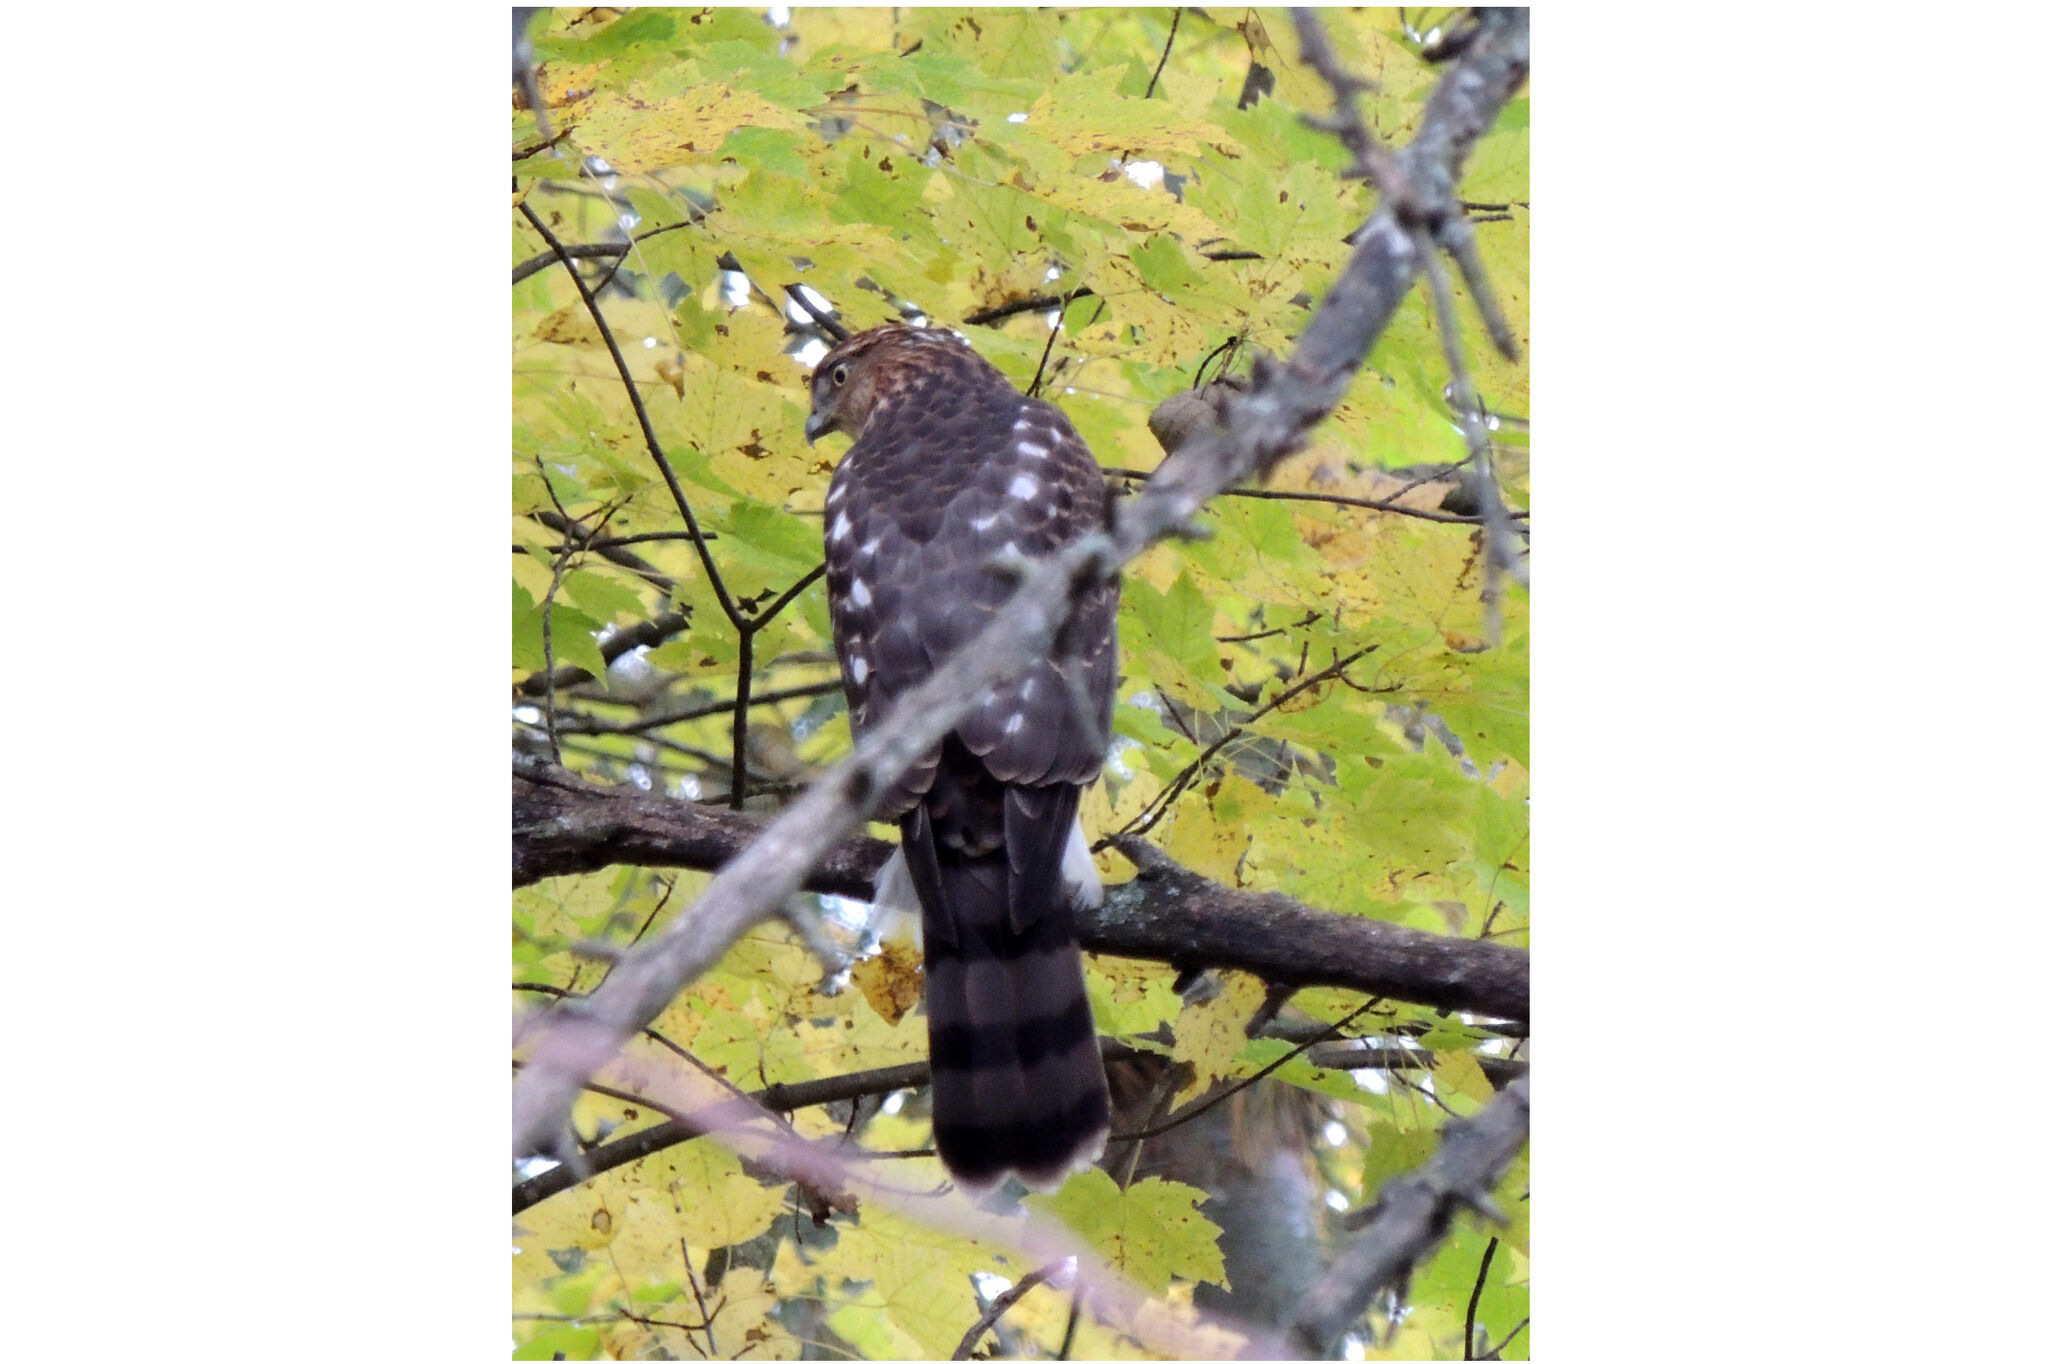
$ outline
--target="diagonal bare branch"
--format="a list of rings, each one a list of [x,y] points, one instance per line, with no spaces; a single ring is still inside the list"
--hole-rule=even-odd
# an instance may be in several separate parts
[[[1077,1283],[1086,1285],[1091,1305],[1101,1318],[1171,1358],[1211,1357],[1218,1345],[1240,1343],[1218,1335],[1219,1331],[1239,1337],[1244,1358],[1275,1358],[1281,1343],[1268,1329],[1203,1311],[1192,1325],[1171,1315],[1146,1311],[1153,1298],[1044,1210],[1027,1210],[1021,1218],[985,1211],[964,1199],[933,1197],[931,1190],[900,1188],[872,1175],[868,1162],[849,1157],[834,1141],[800,1138],[752,1099],[732,1096],[703,1074],[627,1055],[613,1059],[606,1070],[630,1092],[658,1110],[692,1114],[705,1131],[736,1152],[747,1166],[797,1183],[825,1207],[849,1208],[858,1200],[883,1206],[939,1230],[1011,1251],[1021,1263],[1074,1263]]]
[[[1298,1306],[1292,1331],[1298,1345],[1314,1358],[1331,1358],[1348,1328],[1382,1289],[1396,1282],[1448,1232],[1453,1215],[1463,1206],[1502,1221],[1489,1196],[1495,1180],[1527,1141],[1529,1126],[1529,1078],[1525,1075],[1509,1083],[1478,1116],[1446,1123],[1438,1150],[1418,1172],[1390,1181],[1367,1214],[1367,1226],[1344,1248]]]

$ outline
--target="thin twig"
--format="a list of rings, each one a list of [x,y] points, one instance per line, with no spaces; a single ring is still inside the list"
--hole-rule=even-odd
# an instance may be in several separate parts
[[[1154,1089],[1153,1101],[1139,1132],[1130,1138],[1122,1170],[1116,1177],[1118,1189],[1127,1190],[1135,1176],[1144,1147],[1144,1132],[1162,1120],[1171,1107],[1173,1096],[1192,1068],[1185,1062],[1173,1062],[1162,1067]],[[1105,1060],[1110,1058],[1110,1050],[1104,1048]]]
[[[752,685],[754,629],[743,626],[738,632],[738,647],[735,668],[735,695],[732,713],[731,746],[732,781],[728,797],[729,807],[736,811],[744,808],[747,782],[746,745],[749,699]]]
[[[1498,1360],[1506,1346],[1525,1328],[1530,1324],[1530,1319],[1525,1317],[1496,1344],[1479,1358],[1485,1359]]]
[[[626,947],[630,948],[641,940],[654,921],[666,907],[678,883],[677,878],[668,877],[657,900]],[[651,877],[655,884],[662,884],[663,878]],[[665,1045],[675,1046],[665,1038],[659,1038]],[[602,978],[598,983],[602,985]]]
[[[732,712],[741,703],[735,698],[690,706],[681,710],[646,716],[630,721],[607,721],[585,714],[573,714],[563,717],[561,732],[587,734],[638,735],[656,729]],[[749,706],[762,706],[838,693],[842,684],[835,679],[826,681],[753,694],[746,700]]]
[[[643,543],[663,543],[688,541],[694,538],[686,531],[661,531],[657,532],[642,532],[626,535],[595,537],[576,546],[598,552],[608,549]],[[703,538],[707,541],[716,541],[721,537],[715,532],[707,532]],[[520,545],[514,549],[524,549]]]
[[[961,318],[961,325],[988,325],[1025,312],[1061,309],[1082,298],[1098,296],[1092,288],[1082,285],[1065,295],[1050,295],[1036,294],[972,312]],[[1199,255],[1210,261],[1223,262],[1266,259],[1261,253],[1238,249],[1224,249],[1215,251],[1197,251]]]
[[[1171,51],[1183,12],[1182,7],[1176,7],[1169,33],[1161,55],[1149,82],[1143,98],[1149,100],[1152,96]]]
[[[1305,628],[1322,618],[1322,612],[1312,610],[1302,619],[1290,624],[1248,634],[1220,636],[1214,637],[1218,643],[1247,643],[1287,633],[1292,630]]]
[[[961,320],[961,325],[987,325],[1024,312],[1063,309],[1079,298],[1095,296],[1095,291],[1084,285],[1064,295],[1054,296],[1034,295],[967,314]]]
[[[815,309],[804,295],[804,287],[793,283],[784,285],[785,293],[804,313],[811,320],[812,324],[832,337],[835,344],[845,341],[851,334],[833,311],[821,313]]]
[[[1076,294],[1071,292],[1059,311],[1050,321],[1047,339],[1031,384],[1027,392],[1030,397],[1038,397],[1040,393],[1040,386],[1044,377],[1045,368],[1054,344],[1064,324],[1066,309],[1071,303]]]
[[[558,556],[552,566],[551,581],[540,607],[541,615],[543,658],[542,674],[547,683],[543,703],[544,730],[550,755],[558,765],[561,760],[561,751],[556,728],[556,690],[554,684],[555,668],[552,629],[552,608],[568,563],[568,556]]]
[[[607,348],[624,385],[650,453],[682,515],[716,597],[728,619],[738,628],[743,619],[732,599],[710,553],[690,505],[652,427],[650,417],[603,312],[586,282],[571,267],[568,271]],[[566,248],[529,204],[522,201],[519,208],[529,222],[567,264]]]
[[[1396,501],[1360,498],[1282,489],[1236,488],[1224,491],[1220,496],[1255,499],[1312,502],[1340,505],[1398,514],[1440,523],[1484,525],[1485,521],[1482,516],[1448,513],[1403,505]],[[1105,475],[1141,482],[1155,472],[1121,468],[1104,469]],[[1395,494],[1397,498],[1407,491],[1433,480],[1425,479],[1410,484]],[[1512,519],[1528,519],[1528,512],[1510,513]]]
[[[744,809],[748,773],[745,754],[749,701],[753,675],[754,643],[757,633],[800,593],[824,573],[826,567],[821,563],[808,572],[794,585],[783,593],[767,608],[745,621],[736,621],[738,640],[738,655],[735,667],[736,687],[733,706],[732,761],[733,779],[728,799],[731,809]]]
[[[532,257],[514,267],[511,282],[515,285],[543,269],[564,259],[604,259],[628,255],[632,246],[659,235],[696,224],[696,218],[654,228],[636,236],[629,242],[610,242],[566,245],[560,252],[551,250]]]
[[[1069,1361],[1076,1337],[1078,1324],[1086,1294],[1085,1285],[1077,1281],[1070,1305],[1070,1310],[1056,1359],[1060,1361]]]
[[[559,764],[561,750],[557,735],[555,669],[552,630],[553,606],[571,559],[571,553],[556,556],[552,569],[551,581],[542,606],[543,675],[546,685],[543,711],[546,736],[551,756]],[[551,500],[566,520],[567,515],[555,493],[551,482],[546,475],[545,465],[537,459],[542,479]],[[611,504],[606,507],[598,526],[600,531],[623,504]]]
[[[1491,1237],[1483,1254],[1468,1303],[1465,1321],[1464,1346],[1464,1360],[1475,1360],[1474,1352],[1476,1317],[1478,1306],[1491,1264],[1500,1243],[1499,1237]]]
[[[783,610],[808,587],[820,579],[825,574],[825,566],[822,562],[810,570],[800,579],[765,608],[756,614],[749,623],[751,629],[758,631]]]
[[[564,536],[564,543],[550,551],[558,555],[577,550],[592,552],[619,566],[627,569],[662,593],[664,600],[672,597],[676,589],[675,581],[648,561],[621,546],[640,537],[603,537],[566,513],[532,512],[532,520]],[[527,547],[516,546],[520,551]]]
[[[607,664],[640,647],[657,645],[686,631],[692,618],[688,609],[658,615],[648,620],[616,632],[600,644],[600,653]],[[529,675],[515,687],[516,694],[530,699],[539,697],[552,687],[566,688],[597,679],[596,675],[577,666],[567,666]]]
[[[993,1299],[976,1323],[967,1330],[950,1358],[957,1361],[970,1358],[974,1345],[981,1335],[992,1327],[1008,1309],[1039,1284],[1044,1282],[1063,1266],[1065,1261],[1044,1266],[1025,1275],[1010,1288]]]
[[[1313,1037],[1294,1046],[1275,1060],[1254,1073],[1187,1106],[1158,1125],[1135,1132],[1112,1134],[1110,1141],[1137,1141],[1153,1138],[1184,1124],[1240,1091],[1263,1079],[1316,1044],[1336,1039],[1351,1022],[1380,1003],[1382,998],[1375,996]]]
[[[1246,727],[1310,688],[1334,677],[1340,677],[1347,666],[1375,649],[1376,645],[1357,650],[1318,672],[1300,680],[1245,716],[1185,767],[1115,835],[1104,838],[1103,845],[1113,844],[1116,838],[1142,835],[1150,830],[1208,762],[1227,745],[1243,735]]]

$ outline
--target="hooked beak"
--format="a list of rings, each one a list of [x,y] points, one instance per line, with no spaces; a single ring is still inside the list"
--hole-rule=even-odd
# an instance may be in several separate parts
[[[814,445],[818,437],[826,432],[830,425],[830,419],[823,414],[814,412],[807,419],[804,425],[804,433],[807,444]]]

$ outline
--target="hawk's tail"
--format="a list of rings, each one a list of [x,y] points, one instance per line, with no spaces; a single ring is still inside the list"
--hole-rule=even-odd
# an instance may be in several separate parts
[[[957,1182],[975,1192],[992,1186],[1013,1170],[1032,1188],[1047,1190],[1096,1160],[1104,1149],[1109,1123],[1108,1094],[1067,893],[1056,895],[1019,930],[1011,912],[1011,870],[1001,852],[992,857],[948,862],[935,869],[956,935],[934,932],[928,918],[925,939],[934,1136],[940,1157]]]

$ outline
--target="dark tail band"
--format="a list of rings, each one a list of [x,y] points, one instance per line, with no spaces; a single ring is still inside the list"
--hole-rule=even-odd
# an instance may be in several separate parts
[[[940,1157],[957,1182],[973,1191],[991,1187],[1012,1171],[1033,1188],[1049,1188],[1100,1156],[1108,1130],[1108,1093],[1074,931],[1071,905],[1060,895],[1018,931],[1009,912],[1009,868],[999,855],[940,866],[938,881],[955,932],[950,938],[928,922],[925,937],[934,1137]]]

